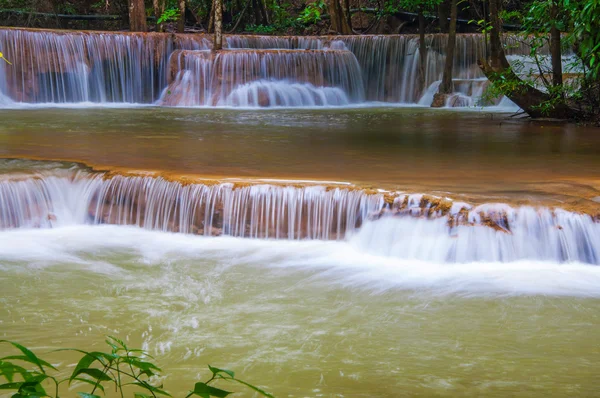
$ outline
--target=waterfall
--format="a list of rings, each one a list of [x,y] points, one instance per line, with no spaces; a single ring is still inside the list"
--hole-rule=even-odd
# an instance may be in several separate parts
[[[319,37],[287,36],[239,36],[234,35],[225,37],[228,48],[247,49],[304,49],[319,50],[324,48],[329,40]]]
[[[377,255],[442,263],[493,262],[510,262],[520,260],[563,262],[574,261],[593,264],[600,264],[600,224],[596,223],[587,215],[576,214],[560,210],[536,209],[529,207],[512,208],[500,205],[496,205],[484,211],[475,207],[467,216],[472,223],[460,224],[449,223],[446,217],[432,219],[400,217],[383,217],[378,220],[366,222],[351,239],[351,243],[363,251]],[[506,224],[505,229],[500,227],[490,228],[481,224],[481,216],[487,217],[502,208]]]
[[[145,35],[85,32],[57,32],[31,31],[16,29],[1,29],[0,34],[0,47],[6,56],[10,58],[13,65],[0,70],[4,75],[5,94],[16,101],[33,103],[114,102],[137,103],[152,103],[166,84],[166,69],[169,55],[173,49],[173,43],[166,35],[150,34]]]
[[[211,48],[210,36],[195,34],[77,32],[4,28],[0,32],[0,47],[14,66],[0,65],[0,106],[21,102],[28,103],[120,103],[151,104],[160,99],[159,104],[191,106],[336,106],[368,102],[411,104],[425,104],[427,91],[417,86],[420,64],[418,35],[395,35],[333,36],[313,37],[227,36],[224,41],[231,52],[219,53],[212,66],[205,65],[209,59],[201,53]],[[462,34],[457,36],[454,77],[457,94],[448,106],[473,106],[487,84],[475,61],[484,54],[483,35]],[[442,78],[447,36],[434,34],[426,36],[427,43],[426,86],[430,88]],[[529,48],[511,36],[505,36],[509,59],[521,61],[529,54]],[[165,98],[169,91],[176,94]],[[175,82],[175,87],[167,87]]]
[[[310,107],[323,106],[343,106],[352,103],[343,89],[336,87],[317,87],[309,83],[298,83],[286,81],[277,81],[260,80],[240,85],[231,91],[224,101],[218,103],[226,106],[243,107],[272,106],[270,107],[291,107],[306,106]]]
[[[0,181],[0,228],[47,228],[77,224],[106,224],[131,225],[154,230],[211,236],[223,235],[250,238],[344,240],[364,252],[378,255],[439,262],[509,262],[523,259],[560,262],[575,261],[600,265],[600,224],[589,215],[573,213],[559,209],[536,208],[525,206],[514,208],[505,204],[488,204],[474,207],[468,204],[424,195],[406,195],[362,190],[351,187],[305,186],[238,183],[218,183],[210,184],[170,181],[157,177],[127,176],[64,170],[60,174],[10,175]]]
[[[174,80],[165,90],[160,103],[168,105],[204,106],[208,105],[227,106],[285,106],[342,105],[364,101],[364,89],[360,67],[352,52],[341,50],[279,50],[227,50],[215,54],[210,51],[175,51],[171,57],[171,75],[175,74]]]
[[[0,181],[0,228],[47,227],[70,224],[103,224],[133,225],[154,230],[211,235],[226,235],[257,238],[314,239],[341,239],[354,230],[371,214],[379,214],[384,204],[382,195],[368,195],[358,190],[317,186],[301,187],[270,185],[238,185],[227,183],[210,185],[202,184],[184,184],[151,177],[130,177],[83,173],[60,176],[37,176]]]

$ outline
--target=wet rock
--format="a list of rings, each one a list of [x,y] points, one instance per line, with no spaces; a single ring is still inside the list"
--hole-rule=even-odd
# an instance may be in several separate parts
[[[449,94],[439,93],[435,93],[433,99],[433,101],[430,107],[437,108],[445,107],[449,96]]]

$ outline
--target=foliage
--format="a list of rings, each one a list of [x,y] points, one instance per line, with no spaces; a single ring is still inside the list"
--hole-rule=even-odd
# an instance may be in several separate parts
[[[492,27],[491,23],[489,22],[485,23],[487,22],[483,19],[479,19],[481,20],[469,20],[468,23],[471,24],[476,24],[481,32],[484,33],[491,31]]]
[[[158,19],[157,22],[159,24],[167,22],[174,22],[178,20],[179,16],[179,10],[175,8],[167,8]]]
[[[392,15],[398,13],[400,10],[400,4],[398,1],[392,0],[386,0],[384,4],[383,10],[381,12],[382,15]],[[405,9],[410,10],[410,6]]]
[[[77,10],[72,4],[68,3],[65,3],[58,5],[58,11],[63,14],[66,14],[73,15],[77,14]]]
[[[76,388],[83,389],[84,384],[89,392],[76,392],[82,398],[101,398],[97,394],[112,386],[123,398],[126,393],[133,393],[136,398],[146,398],[162,396],[172,396],[160,385],[156,385],[161,369],[153,363],[153,358],[142,350],[129,348],[123,341],[109,336],[106,341],[110,348],[109,352],[95,351],[91,352],[75,349],[69,349],[61,351],[73,351],[83,355],[68,378],[61,379],[57,376],[58,370],[48,362],[40,358],[29,349],[19,343],[3,340],[0,343],[9,344],[19,351],[19,355],[11,355],[0,358],[0,374],[7,382],[0,385],[0,390],[16,391],[12,398],[32,398],[49,397],[58,398],[60,388],[76,384]],[[216,397],[223,398],[233,393],[213,386],[215,381],[226,381],[241,384],[262,396],[272,398],[272,395],[253,385],[236,378],[234,372],[208,365],[211,376],[206,382],[197,382],[186,397],[196,396],[204,398]],[[28,369],[23,366],[33,366],[33,369]]]
[[[268,35],[286,31],[289,28],[297,28],[297,21],[291,17],[289,11],[291,4],[287,3],[280,4],[275,0],[273,1],[266,1],[265,4],[268,11],[271,16],[271,23],[267,25],[263,24],[256,24],[254,23],[246,24],[245,29],[246,31],[251,33]]]
[[[270,34],[274,33],[276,30],[275,26],[269,25],[260,25],[250,24],[246,26],[246,30],[249,32],[259,34]]]
[[[280,4],[280,3],[276,1],[267,2],[267,7],[271,14],[272,23],[274,27],[278,30],[286,28],[292,26],[294,21],[291,17],[288,10],[291,6],[291,4],[287,3]]]
[[[561,104],[565,104],[574,109],[578,109],[584,117],[596,118],[600,112],[600,21],[597,17],[600,13],[600,0],[535,0],[522,12],[516,10],[502,13],[501,18],[521,22],[523,30],[518,36],[519,41],[530,49],[528,58],[512,60],[511,66],[504,75],[497,76],[482,100],[487,101],[494,95],[517,93],[526,86],[533,87],[546,93],[547,99],[533,108],[545,115],[551,116],[552,111]],[[568,58],[562,58],[563,72],[568,73],[562,84],[555,85],[550,77],[553,72],[550,51],[550,32],[554,28],[561,32],[560,48],[563,55],[567,52],[574,54]],[[518,75],[521,80],[516,80],[510,76]]]
[[[508,11],[503,9],[500,13],[500,19],[506,22],[511,22],[521,24],[523,20],[523,13],[519,10],[514,10]]]
[[[578,51],[584,63],[589,69],[588,73],[591,79],[600,80],[600,0],[589,0],[585,2],[569,2],[569,0],[564,0],[570,7],[573,30],[571,36],[572,41],[578,46]]]
[[[11,9],[25,11],[29,11],[33,10],[31,2],[28,0],[0,0],[0,9]]]
[[[98,10],[106,7],[107,3],[104,1],[101,0],[91,5],[92,10],[93,9],[97,9]]]
[[[314,24],[320,21],[326,7],[326,4],[324,0],[317,0],[313,2],[308,4],[307,4],[297,19],[298,22],[305,24]]]
[[[427,12],[432,12],[443,0],[400,0],[399,4],[401,8],[407,11],[414,12],[422,11]],[[394,1],[388,3],[394,4]],[[387,8],[387,2],[386,5]]]

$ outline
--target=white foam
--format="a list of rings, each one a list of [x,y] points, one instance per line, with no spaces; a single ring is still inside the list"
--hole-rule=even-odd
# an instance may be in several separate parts
[[[275,267],[314,273],[316,277],[327,283],[336,283],[376,291],[392,289],[426,290],[433,293],[470,295],[529,294],[563,295],[600,297],[600,267],[576,263],[560,264],[550,261],[534,261],[524,260],[507,263],[493,261],[458,264],[386,256],[365,252],[351,242],[290,241],[257,240],[226,237],[213,238],[151,231],[131,227],[105,226],[73,226],[54,229],[0,231],[0,267],[3,271],[71,264],[93,272],[112,274],[126,271],[120,270],[118,260],[108,260],[124,254],[135,257],[138,264],[150,267],[162,267],[175,261],[181,261],[191,264],[200,261],[209,261],[229,267],[252,266],[267,272]]]

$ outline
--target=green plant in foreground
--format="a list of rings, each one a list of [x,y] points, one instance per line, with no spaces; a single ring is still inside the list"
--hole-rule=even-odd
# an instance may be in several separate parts
[[[1,339],[0,343],[9,344],[20,351],[20,355],[12,355],[0,358],[0,376],[7,381],[0,385],[0,390],[15,391],[11,398],[37,398],[47,397],[58,398],[61,387],[75,385],[74,389],[83,389],[86,385],[89,392],[76,392],[82,398],[100,398],[99,393],[104,393],[107,388],[111,388],[122,397],[133,394],[137,398],[147,398],[171,395],[155,382],[162,370],[152,362],[153,358],[142,350],[129,348],[123,341],[109,336],[106,342],[110,348],[110,352],[95,351],[91,352],[75,349],[67,349],[59,351],[73,351],[83,355],[68,378],[61,379],[58,375],[59,371],[47,361],[43,360],[21,344]],[[197,382],[186,397],[197,396],[204,398],[216,397],[223,398],[233,393],[210,385],[218,380],[239,383],[265,397],[273,397],[272,395],[255,386],[236,378],[233,371],[208,366],[212,376],[205,382]],[[34,369],[28,369],[23,366],[33,365]]]

